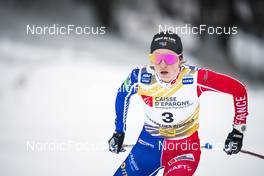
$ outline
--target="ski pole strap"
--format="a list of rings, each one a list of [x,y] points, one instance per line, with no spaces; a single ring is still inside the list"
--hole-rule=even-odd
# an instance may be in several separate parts
[[[261,159],[264,159],[264,156],[250,151],[244,150],[242,150],[239,152],[251,155],[257,157]]]

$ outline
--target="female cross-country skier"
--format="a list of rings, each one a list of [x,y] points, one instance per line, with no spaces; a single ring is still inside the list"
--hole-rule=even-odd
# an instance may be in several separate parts
[[[248,114],[248,106],[247,93],[244,85],[238,81],[226,75],[217,73],[210,70],[184,64],[183,55],[183,49],[180,37],[176,34],[169,31],[165,31],[154,35],[151,45],[149,57],[152,65],[134,69],[121,86],[118,91],[115,104],[116,115],[115,124],[115,131],[109,142],[109,149],[111,152],[118,153],[122,150],[126,127],[126,120],[130,97],[136,93],[141,96],[145,107],[145,122],[141,133],[135,145],[124,162],[120,166],[114,175],[117,176],[141,176],[156,175],[161,168],[164,168],[164,176],[192,176],[197,168],[200,158],[200,140],[198,135],[199,121],[199,98],[203,92],[210,91],[229,94],[233,96],[234,108],[235,114],[233,122],[233,130],[229,133],[225,143],[224,151],[228,154],[236,154],[241,150],[243,138],[243,134],[246,126],[246,118]]]

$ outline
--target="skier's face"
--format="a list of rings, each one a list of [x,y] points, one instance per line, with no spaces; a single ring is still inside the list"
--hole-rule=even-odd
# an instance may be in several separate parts
[[[169,82],[174,79],[177,75],[178,74],[180,61],[179,58],[175,60],[175,63],[171,64],[166,63],[166,60],[162,59],[161,60],[160,62],[153,62],[155,70],[158,75],[162,81],[167,82]],[[169,55],[174,54],[172,55],[177,55],[176,53],[170,50],[166,49],[157,49],[151,54],[156,55],[167,54]]]

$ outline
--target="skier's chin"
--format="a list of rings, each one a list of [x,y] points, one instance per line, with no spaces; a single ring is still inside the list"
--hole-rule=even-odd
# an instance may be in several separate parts
[[[160,76],[161,80],[165,82],[169,82],[171,80],[171,76],[170,76],[169,72],[160,72]]]

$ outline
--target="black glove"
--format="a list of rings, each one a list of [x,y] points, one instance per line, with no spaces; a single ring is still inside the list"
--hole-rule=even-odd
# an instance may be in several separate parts
[[[123,148],[122,147],[125,135],[125,133],[123,132],[115,132],[108,142],[109,146],[109,151],[114,152],[112,153],[116,153],[118,154],[119,152],[123,150]]]
[[[234,130],[230,133],[229,133],[227,138],[225,142],[225,146],[224,151],[229,155],[233,154],[237,154],[241,149],[242,147],[243,137],[243,133],[242,133],[235,129],[232,129]]]

